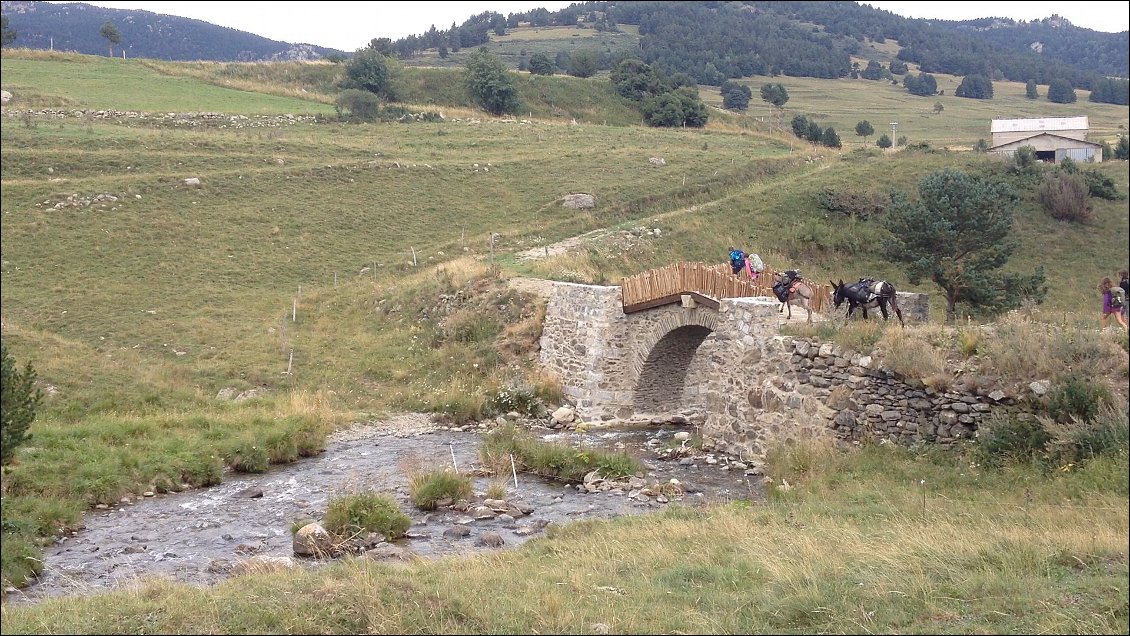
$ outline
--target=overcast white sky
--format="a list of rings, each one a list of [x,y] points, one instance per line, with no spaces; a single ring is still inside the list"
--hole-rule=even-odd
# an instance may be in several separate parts
[[[306,43],[351,52],[367,45],[373,38],[386,37],[394,39],[425,32],[433,25],[445,30],[453,23],[461,24],[472,15],[491,10],[505,15],[542,7],[552,11],[568,6],[573,2],[499,1],[408,1],[360,2],[322,1],[315,3],[252,1],[139,1],[91,1],[86,4],[113,8],[136,9],[197,19],[289,43]],[[1074,1],[1069,2],[1012,1],[992,2],[948,1],[861,2],[905,17],[956,20],[986,17],[1005,17],[1020,20],[1034,20],[1058,14],[1078,26],[1106,32],[1120,32],[1130,29],[1130,1]]]

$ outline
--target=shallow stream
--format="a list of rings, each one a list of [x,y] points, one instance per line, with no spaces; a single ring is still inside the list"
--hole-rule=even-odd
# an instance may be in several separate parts
[[[760,499],[761,480],[742,464],[694,451],[673,438],[680,431],[692,432],[693,426],[673,424],[592,428],[585,432],[532,428],[549,441],[627,452],[644,462],[646,485],[665,484],[676,478],[684,492],[667,497],[636,488],[613,485],[562,483],[517,472],[517,488],[512,474],[474,477],[475,493],[481,496],[492,483],[507,483],[507,500],[531,511],[523,516],[472,520],[465,511],[445,509],[424,513],[408,501],[407,471],[422,466],[456,466],[464,472],[478,468],[481,431],[452,429],[432,424],[422,415],[407,415],[387,422],[358,425],[330,436],[325,453],[255,475],[231,474],[221,486],[153,496],[86,514],[85,527],[46,549],[44,570],[38,581],[22,590],[9,590],[7,602],[24,603],[51,596],[96,592],[143,577],[161,576],[192,584],[211,585],[231,575],[232,565],[253,557],[293,557],[291,525],[302,518],[322,519],[329,499],[369,488],[393,495],[413,521],[407,537],[394,544],[424,557],[499,549],[513,547],[544,534],[545,526],[583,519],[650,513],[672,504],[692,505],[736,499]],[[459,524],[471,527],[464,537],[448,530]],[[315,567],[317,560],[298,559],[298,563]],[[486,543],[483,534],[496,533]]]

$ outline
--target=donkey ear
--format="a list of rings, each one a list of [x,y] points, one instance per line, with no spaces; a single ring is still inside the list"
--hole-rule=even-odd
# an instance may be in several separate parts
[[[841,279],[840,278],[839,285],[839,286],[843,286],[844,284],[843,280]]]
[[[836,287],[837,286],[836,283],[830,280],[829,279],[830,284],[832,287]]]

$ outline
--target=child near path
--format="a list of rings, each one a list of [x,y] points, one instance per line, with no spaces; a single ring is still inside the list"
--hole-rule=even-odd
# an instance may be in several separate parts
[[[1100,283],[1099,290],[1102,295],[1103,299],[1102,315],[1100,324],[1102,331],[1106,329],[1109,323],[1110,316],[1113,315],[1117,321],[1124,329],[1128,329],[1128,324],[1122,313],[1126,299],[1125,293],[1121,287],[1117,288],[1117,291],[1109,277],[1104,277]]]

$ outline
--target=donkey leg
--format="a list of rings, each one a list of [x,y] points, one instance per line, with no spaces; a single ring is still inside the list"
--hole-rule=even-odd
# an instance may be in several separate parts
[[[892,297],[891,304],[892,308],[897,316],[899,320],[901,326],[905,327],[905,324],[901,310],[896,300]]]

